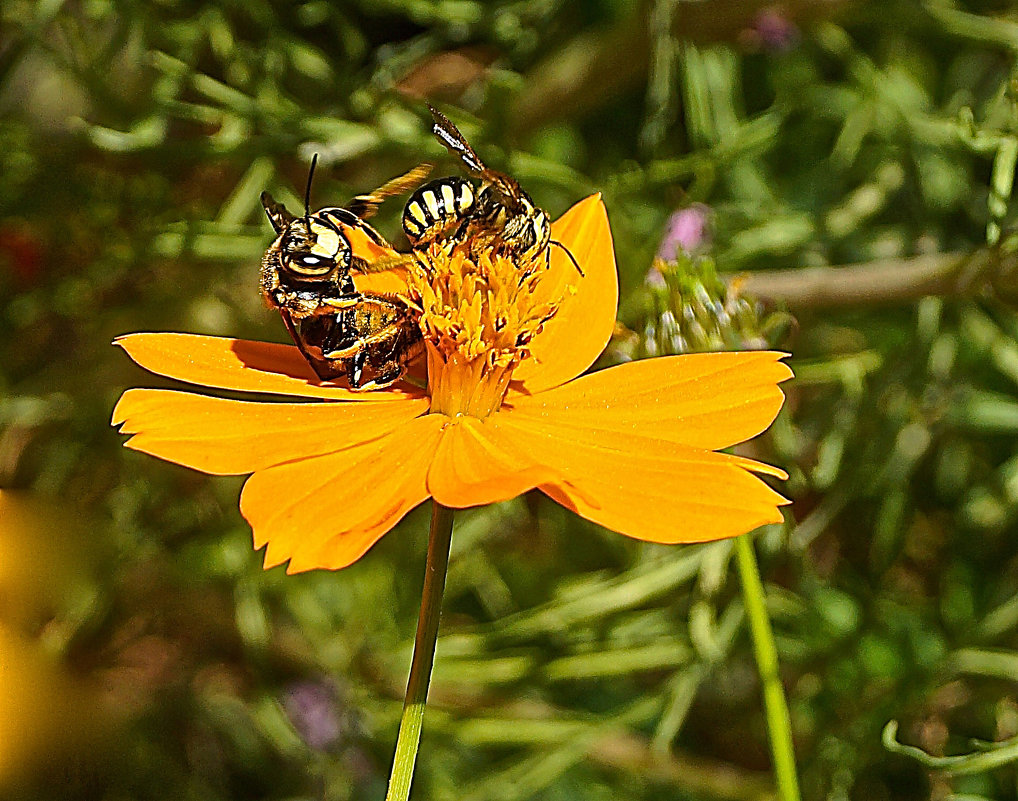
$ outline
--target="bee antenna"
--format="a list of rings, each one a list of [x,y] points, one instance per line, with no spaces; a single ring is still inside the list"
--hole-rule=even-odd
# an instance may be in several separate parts
[[[310,235],[310,214],[309,210],[311,189],[313,176],[319,155],[316,152],[313,156],[309,171],[309,173],[306,187],[304,207],[305,209],[305,220],[308,232]]]
[[[566,253],[575,268],[581,277],[585,277],[584,272],[571,252],[565,245],[558,241],[554,240],[549,240],[549,245],[554,245],[558,247]]]

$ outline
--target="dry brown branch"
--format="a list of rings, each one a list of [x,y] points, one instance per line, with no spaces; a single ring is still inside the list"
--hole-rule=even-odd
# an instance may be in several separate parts
[[[1015,292],[1013,273],[1018,265],[1014,256],[1001,257],[996,252],[983,249],[970,253],[941,253],[847,265],[756,272],[731,278],[729,283],[737,283],[740,293],[795,310],[882,305],[911,302],[925,296],[955,296],[976,294],[991,287],[1001,297],[1013,297]]]

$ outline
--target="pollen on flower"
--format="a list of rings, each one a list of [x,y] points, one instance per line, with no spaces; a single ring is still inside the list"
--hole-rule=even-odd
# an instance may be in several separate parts
[[[458,247],[450,250],[434,245],[419,254],[420,259],[410,273],[408,303],[418,313],[428,356],[429,391],[432,411],[451,415],[488,416],[500,406],[515,367],[530,355],[529,344],[558,310],[561,300],[541,298],[534,292],[544,270],[521,270],[515,262],[500,254],[468,252]]]

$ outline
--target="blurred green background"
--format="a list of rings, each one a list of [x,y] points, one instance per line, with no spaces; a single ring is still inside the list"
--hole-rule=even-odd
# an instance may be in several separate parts
[[[175,330],[283,341],[286,332],[257,296],[257,263],[271,236],[257,199],[264,188],[296,206],[313,152],[320,155],[313,202],[335,205],[426,159],[457,170],[428,132],[425,98],[449,112],[490,166],[509,171],[555,216],[588,192],[603,191],[613,228],[622,288],[619,331],[603,362],[690,349],[774,345],[790,350],[797,377],[778,423],[748,451],[790,470],[788,523],[757,534],[806,799],[1018,799],[1018,316],[1012,185],[1018,148],[1018,11],[1006,2],[635,0],[347,0],[341,3],[7,0],[0,7],[0,488],[0,799],[380,799],[384,793],[419,603],[428,510],[420,508],[356,565],[338,573],[263,572],[236,504],[241,479],[211,478],[122,449],[109,413],[126,386],[163,386],[109,344],[114,335],[138,330]],[[728,543],[676,548],[643,546],[581,520],[537,496],[459,515],[436,671],[415,788],[416,799],[667,799],[761,801],[773,796],[759,685]],[[898,739],[932,756],[971,755],[946,764],[884,747],[882,730],[896,719]],[[377,225],[397,242],[399,202],[384,206]]]

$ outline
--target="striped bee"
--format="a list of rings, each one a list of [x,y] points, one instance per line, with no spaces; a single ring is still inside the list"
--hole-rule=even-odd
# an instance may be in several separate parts
[[[451,246],[465,242],[516,259],[525,272],[531,271],[541,258],[548,265],[549,245],[556,245],[565,251],[582,277],[582,271],[572,254],[560,243],[551,239],[550,221],[546,212],[536,205],[515,179],[486,167],[457,128],[445,115],[428,105],[434,120],[432,130],[441,143],[464,164],[469,173],[481,180],[478,189],[468,180],[455,177],[442,178],[425,184],[412,194],[404,210],[402,221],[404,231],[414,249],[437,242]]]
[[[404,209],[402,221],[404,230],[412,246],[417,247],[435,241],[455,241],[461,237],[475,209],[476,198],[473,185],[468,179],[448,177],[432,181],[419,188],[411,197]]]
[[[261,292],[268,305],[278,310],[293,340],[321,380],[330,380],[345,373],[352,389],[375,389],[390,385],[401,376],[420,342],[421,334],[406,305],[393,294],[358,291],[350,271],[373,272],[405,265],[409,257],[399,253],[365,220],[386,197],[417,187],[431,169],[425,164],[365,195],[358,196],[346,207],[327,207],[310,214],[309,205],[313,160],[305,198],[304,216],[296,217],[264,191],[260,198],[277,237],[264,254],[260,275]],[[370,368],[373,378],[366,380],[365,368]]]

